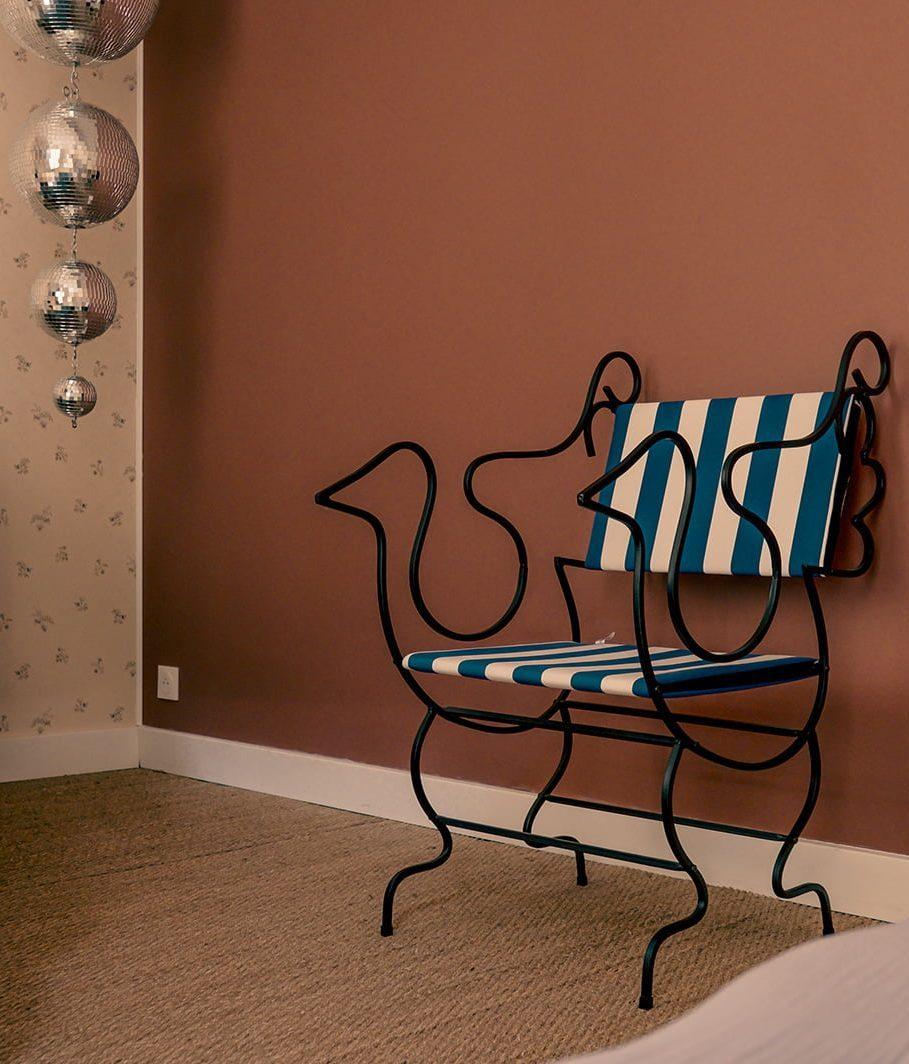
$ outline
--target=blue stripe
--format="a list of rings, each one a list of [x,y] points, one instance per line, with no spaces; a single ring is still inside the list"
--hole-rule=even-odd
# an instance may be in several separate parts
[[[585,669],[574,672],[570,679],[569,687],[573,690],[600,690],[599,683],[604,676],[611,675],[620,675],[641,670],[639,656],[635,650],[634,656],[609,663],[615,665],[626,664],[631,666],[618,672],[606,669],[600,670]],[[514,682],[531,685],[540,685],[542,674],[546,669],[559,666],[528,666],[520,666],[513,675]],[[685,650],[669,650],[652,654],[653,660],[666,659],[683,656],[689,652]],[[579,683],[583,683],[585,677],[598,677],[595,687],[578,686]],[[566,667],[570,667],[570,663],[566,663]]]
[[[801,575],[803,566],[820,564],[821,550],[827,528],[831,495],[835,486],[835,477],[839,454],[835,432],[835,428],[832,424],[830,429],[812,446],[807,465],[804,487],[793,539],[789,563],[789,575]],[[834,393],[825,393],[819,405],[815,428],[820,425],[832,405]]]
[[[720,475],[725,455],[728,437],[736,399],[712,399],[709,405],[696,467],[696,490],[689,529],[681,559],[681,570],[685,572],[703,572],[706,548],[719,485]]]
[[[745,508],[766,521],[769,511],[781,453],[778,448],[754,452],[752,456],[743,503]],[[739,525],[732,556],[731,568],[733,575],[757,575],[760,570],[760,561],[764,540],[758,529],[742,518]],[[792,399],[791,395],[767,396],[763,401],[756,434],[756,442],[778,441],[783,439]]]
[[[676,449],[672,441],[664,440],[653,446],[647,454],[641,489],[634,517],[642,529],[644,540],[644,568],[649,571],[652,549],[663,505],[671,462]],[[684,402],[665,402],[659,404],[654,423],[653,433],[666,430],[677,431]],[[625,568],[629,571],[633,571],[635,551],[633,538],[629,536],[628,546],[626,551]]]
[[[533,643],[516,645],[512,647],[489,646],[410,654],[408,667],[416,671],[432,672],[432,663],[448,658],[466,656],[469,660],[458,663],[459,674],[484,679],[488,665],[513,660],[499,655],[528,653],[533,650],[555,650],[553,657],[566,659],[554,662],[518,664],[513,673],[514,682],[522,685],[542,686],[543,673],[552,668],[564,667],[569,671],[569,690],[602,694],[604,682],[608,692],[610,678],[618,679],[641,671],[637,648],[630,644]],[[731,663],[714,665],[673,660],[688,656],[686,649],[666,649],[652,652],[654,667],[667,698],[745,689],[803,679],[817,663],[814,659],[803,657],[783,657],[767,662],[757,662],[750,658]],[[646,683],[642,678],[633,682],[632,693],[637,696],[647,696]],[[574,662],[587,667],[574,668]]]
[[[769,662],[751,662],[729,663],[716,667],[694,668],[674,673],[663,674],[659,679],[665,698],[743,690],[774,684],[781,681],[773,676],[773,670],[783,668],[785,673],[799,672],[803,666],[806,672],[817,663],[814,659],[802,657],[788,657]],[[648,697],[646,681],[642,678],[633,685],[634,696]],[[698,685],[699,680],[704,680],[704,684]]]
[[[621,460],[631,415],[634,409],[634,404],[624,404],[617,409],[612,437],[606,465],[606,471],[615,467]],[[585,564],[587,568],[600,569],[607,522],[607,516],[596,511],[594,518]],[[598,501],[607,506],[612,502],[614,482],[605,487],[600,494]]]

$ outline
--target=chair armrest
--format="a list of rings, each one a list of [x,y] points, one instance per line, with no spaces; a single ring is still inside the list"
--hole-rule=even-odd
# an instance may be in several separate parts
[[[620,462],[578,493],[578,505],[617,520],[629,529],[635,549],[634,591],[633,598],[636,636],[644,674],[650,684],[655,682],[647,649],[644,616],[643,582],[646,545],[641,527],[633,516],[599,501],[596,497],[604,488],[622,476],[647,454],[658,443],[664,440],[671,442],[681,454],[685,470],[685,488],[667,574],[667,594],[670,616],[677,635],[689,651],[707,662],[731,662],[747,656],[763,641],[773,621],[779,602],[781,575],[780,551],[775,537],[764,521],[746,509],[732,496],[731,484],[724,489],[733,500],[728,502],[734,510],[757,526],[768,543],[773,569],[765,610],[754,631],[740,646],[729,652],[712,651],[702,645],[692,634],[685,621],[679,599],[679,566],[689,526],[696,485],[696,463],[690,445],[680,434],[672,430],[660,430],[645,438]]]
[[[437,495],[438,481],[434,462],[425,447],[412,441],[400,441],[387,446],[353,472],[315,494],[316,503],[360,518],[370,524],[376,537],[379,554],[379,606],[385,620],[388,612],[385,568],[387,537],[381,521],[374,513],[335,498],[337,493],[367,476],[395,454],[405,450],[415,454],[422,464],[426,478],[426,491],[422,512],[411,548],[409,566],[409,585],[414,605],[424,622],[437,633],[447,638],[462,641],[477,641],[495,635],[513,619],[523,601],[527,586],[528,558],[526,547],[519,531],[510,519],[478,498],[474,486],[474,476],[484,465],[501,460],[514,460],[552,457],[562,453],[583,436],[589,454],[595,453],[591,429],[594,418],[601,409],[613,410],[623,402],[633,402],[639,393],[641,382],[640,371],[631,356],[624,352],[612,352],[601,358],[590,380],[580,416],[567,436],[549,448],[490,452],[475,458],[466,468],[463,481],[463,490],[469,506],[504,529],[514,545],[518,566],[515,590],[504,612],[491,624],[481,629],[467,632],[451,628],[441,622],[428,606],[421,587],[420,566],[423,550]],[[631,374],[632,385],[628,399],[619,399],[611,387],[602,383],[605,372],[615,362],[625,363]],[[605,395],[605,399],[597,399],[599,390]]]

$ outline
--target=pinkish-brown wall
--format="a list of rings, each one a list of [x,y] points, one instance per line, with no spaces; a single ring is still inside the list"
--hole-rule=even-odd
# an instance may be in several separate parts
[[[509,597],[515,573],[507,539],[458,500],[458,476],[468,458],[489,448],[551,444],[573,423],[594,360],[611,347],[634,351],[645,370],[645,396],[669,398],[829,387],[843,342],[857,327],[877,328],[893,347],[896,380],[881,405],[880,450],[890,472],[889,498],[875,525],[880,559],[868,579],[826,585],[834,670],[823,730],[825,790],[809,835],[909,853],[906,789],[909,724],[904,688],[909,572],[905,542],[908,441],[899,367],[909,332],[909,14],[898,0],[850,2],[470,2],[274,2],[165,4],[146,50],[145,559],[145,723],[401,767],[421,711],[388,662],[374,603],[374,549],[367,526],[313,505],[313,492],[398,437],[422,440],[438,458],[443,497],[426,556],[427,595],[450,625],[485,624]],[[478,486],[529,531],[534,583],[524,611],[502,640],[562,637],[567,627],[548,557],[582,552],[587,523],[573,500],[601,466],[579,455],[538,468],[488,469]],[[806,778],[802,761],[757,778],[690,763],[683,782],[686,811],[785,827],[800,805]],[[430,772],[534,789],[558,757],[556,736],[486,738],[440,725],[424,759]],[[401,642],[410,647],[439,644],[410,612],[400,579],[423,488],[417,465],[403,456],[351,492],[389,519]],[[653,806],[658,790],[658,754],[580,741],[568,787],[578,793]],[[730,644],[757,616],[760,590],[704,578],[685,590],[703,636]],[[630,634],[629,582],[621,575],[583,576],[578,582],[590,637]],[[794,595],[767,646],[795,653],[812,647],[804,603]],[[538,692],[438,681],[451,698],[537,707]],[[157,702],[153,679],[158,662],[181,667],[181,702]],[[772,720],[795,719],[809,692],[788,691],[762,711]]]

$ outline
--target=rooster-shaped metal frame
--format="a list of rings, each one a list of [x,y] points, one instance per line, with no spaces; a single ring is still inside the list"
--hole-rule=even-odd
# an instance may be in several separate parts
[[[735,514],[758,530],[769,556],[771,569],[765,609],[751,636],[732,652],[714,652],[699,644],[685,622],[679,600],[680,561],[689,529],[697,479],[696,460],[684,435],[672,430],[654,431],[576,496],[579,505],[627,527],[633,551],[632,602],[636,649],[651,708],[635,708],[573,697],[573,690],[562,690],[537,717],[439,704],[405,665],[390,612],[387,575],[387,535],[381,520],[373,512],[340,500],[337,495],[401,451],[416,454],[426,473],[426,496],[410,553],[409,584],[414,606],[425,623],[444,638],[466,643],[486,640],[501,631],[516,616],[527,589],[528,553],[520,533],[508,518],[479,499],[473,488],[477,471],[490,462],[554,457],[583,439],[589,457],[596,456],[593,425],[598,414],[638,402],[642,374],[631,355],[617,351],[604,356],[594,370],[578,420],[566,437],[552,447],[537,450],[492,452],[474,459],[465,471],[463,486],[468,504],[506,531],[517,553],[517,581],[511,601],[498,620],[481,630],[465,632],[446,627],[428,608],[420,584],[421,557],[437,496],[437,474],[430,453],[417,442],[403,441],[390,444],[356,470],[317,493],[317,504],[360,518],[374,530],[377,552],[377,599],[382,628],[395,668],[426,709],[410,750],[410,773],[416,799],[442,840],[437,857],[401,869],[391,877],[383,898],[381,935],[393,934],[393,904],[397,889],[406,878],[442,865],[452,853],[452,828],[519,840],[535,848],[552,847],[574,851],[577,884],[586,885],[585,854],[686,873],[694,885],[697,899],[691,913],[656,930],[643,957],[639,1008],[652,1006],[655,956],[666,939],[700,922],[708,906],[707,881],[682,846],[677,829],[680,824],[780,843],[771,878],[774,894],[786,900],[813,893],[819,902],[824,935],[834,933],[829,895],[819,882],[783,886],[783,870],[816,805],[820,783],[820,751],[817,728],[828,690],[829,648],[817,581],[825,577],[858,577],[870,569],[875,545],[865,519],[884,499],[885,479],[882,465],[871,456],[876,426],[873,398],[884,392],[890,378],[890,357],[883,339],[871,330],[856,333],[844,348],[829,409],[813,432],[798,438],[749,443],[730,451],[723,463],[720,485],[723,499]],[[819,565],[803,565],[801,575],[815,629],[818,653],[800,679],[816,679],[813,703],[802,727],[792,728],[678,711],[670,708],[652,659],[645,613],[645,583],[648,572],[645,535],[634,516],[608,504],[603,492],[666,440],[684,463],[684,491],[666,577],[670,619],[685,648],[703,662],[739,662],[763,642],[777,613],[783,576],[780,547],[770,525],[735,496],[732,476],[737,462],[762,450],[809,447],[833,428],[841,460],[834,523],[838,523],[849,480],[857,464],[871,470],[873,491],[849,519],[861,538],[862,556],[854,568],[833,567],[834,534]],[[421,751],[432,724],[439,718],[478,731],[514,734],[540,728],[562,733],[561,755],[553,774],[529,806],[521,831],[440,814],[429,801],[421,777]],[[673,797],[679,762],[686,752],[719,765],[748,772],[773,769],[794,757],[807,747],[810,772],[806,799],[788,834],[676,815]],[[570,761],[575,734],[667,747],[669,753],[662,784],[659,813],[555,794]],[[535,819],[546,802],[661,821],[673,859],[592,846],[571,836],[534,833]],[[754,733],[783,739],[784,747],[771,757],[752,761],[724,755],[690,734],[689,726]],[[585,560],[555,556],[555,572],[566,603],[571,641],[581,643],[581,626],[568,571],[585,567]],[[571,711],[614,715],[662,722],[665,734],[578,722]],[[874,385],[852,363],[857,349],[866,342],[873,346],[880,364]],[[630,370],[632,388],[622,399],[604,379],[616,363]],[[848,403],[856,416],[843,418]],[[864,422],[864,434],[858,442],[859,422]]]

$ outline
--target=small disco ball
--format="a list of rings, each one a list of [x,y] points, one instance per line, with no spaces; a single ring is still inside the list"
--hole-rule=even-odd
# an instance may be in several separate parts
[[[77,420],[92,411],[97,401],[97,394],[94,385],[84,377],[74,374],[58,381],[54,388],[53,396],[56,407],[65,415],[70,418],[74,429],[77,425]]]
[[[13,147],[11,155],[11,175],[15,186],[40,217],[68,228],[86,228],[110,221],[128,205],[137,186],[139,174],[138,154],[130,134],[117,118],[100,108],[76,100],[48,104],[34,111]]]
[[[32,285],[30,302],[32,316],[42,329],[57,340],[68,345],[78,345],[101,336],[113,323],[117,308],[117,297],[113,284],[104,271],[90,263],[78,260],[68,260],[54,265],[41,272]]]
[[[0,22],[17,41],[43,58],[62,65],[90,65],[119,58],[133,49],[145,36],[158,10],[159,0],[0,0]]]

